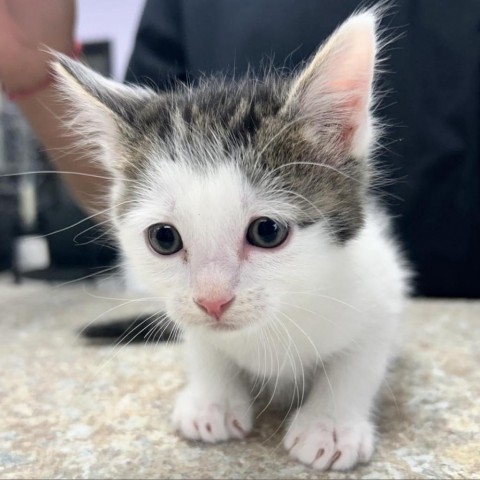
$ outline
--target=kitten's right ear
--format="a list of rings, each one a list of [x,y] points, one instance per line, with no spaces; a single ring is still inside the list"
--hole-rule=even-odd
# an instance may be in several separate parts
[[[340,158],[351,155],[363,157],[367,154],[372,140],[372,120],[370,112],[376,56],[378,47],[376,28],[381,8],[377,7],[355,15],[346,20],[327,40],[321,47],[308,65],[293,82],[287,104],[298,109],[299,113],[309,120],[309,126],[311,133],[325,144],[329,145],[330,150],[338,153]]]
[[[92,146],[100,150],[98,155],[104,166],[115,174],[119,174],[123,169],[127,160],[127,154],[122,147],[140,131],[140,126],[137,121],[140,111],[158,95],[151,90],[144,88],[127,86],[106,78],[88,68],[79,62],[60,54],[55,54],[56,61],[52,65],[56,85],[63,101],[70,107],[67,117],[68,127],[72,132],[81,136],[81,144]]]

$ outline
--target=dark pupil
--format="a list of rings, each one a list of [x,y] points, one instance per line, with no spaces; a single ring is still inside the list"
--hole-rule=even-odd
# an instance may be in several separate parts
[[[158,244],[162,249],[166,250],[170,250],[174,246],[175,242],[175,235],[172,228],[168,226],[163,226],[156,231],[155,237]]]
[[[259,222],[257,230],[259,236],[262,240],[266,244],[275,242],[279,231],[279,227],[277,223],[269,219],[266,219]]]

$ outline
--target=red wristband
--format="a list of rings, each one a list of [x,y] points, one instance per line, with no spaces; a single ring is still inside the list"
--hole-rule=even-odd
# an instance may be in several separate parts
[[[9,100],[14,101],[22,100],[38,93],[45,89],[53,82],[54,78],[49,72],[47,77],[41,82],[29,89],[24,90],[15,92],[5,92]],[[81,55],[82,51],[82,44],[79,42],[74,42],[72,51],[70,57],[74,59],[78,59]]]

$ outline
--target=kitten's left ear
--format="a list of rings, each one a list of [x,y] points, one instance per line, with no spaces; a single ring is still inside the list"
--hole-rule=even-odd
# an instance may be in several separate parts
[[[309,130],[320,140],[338,153],[363,156],[367,153],[372,137],[370,111],[377,44],[376,37],[376,15],[372,10],[351,17],[340,26],[321,47],[310,63],[295,80],[289,94],[287,105],[294,106],[300,115],[306,117]]]
[[[96,73],[79,62],[60,54],[56,54],[56,60],[52,65],[57,87],[66,103],[72,109],[67,114],[67,120],[72,131],[80,133],[84,142],[100,149],[99,156],[104,166],[115,173],[119,173],[127,160],[122,157],[121,147],[125,139],[130,139],[141,129],[137,122],[140,111],[158,95],[152,91],[144,88],[127,86],[106,78]]]

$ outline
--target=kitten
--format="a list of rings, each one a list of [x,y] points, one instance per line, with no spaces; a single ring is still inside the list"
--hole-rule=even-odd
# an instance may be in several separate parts
[[[55,68],[60,89],[74,107],[73,128],[84,133],[85,141],[99,148],[99,158],[116,179],[111,190],[111,218],[125,259],[154,295],[164,297],[167,314],[184,329],[188,384],[178,398],[173,415],[174,426],[185,438],[213,442],[245,437],[252,429],[254,417],[252,385],[296,409],[291,413],[283,443],[290,456],[317,469],[347,469],[372,457],[375,437],[371,416],[374,399],[391,359],[406,290],[407,273],[397,249],[388,232],[388,221],[369,196],[370,156],[376,131],[371,112],[376,49],[376,15],[370,11],[354,15],[337,29],[302,72],[287,79],[272,75],[258,82],[248,77],[234,84],[223,80],[206,80],[198,87],[159,95],[147,89],[121,85],[97,75],[76,62],[60,56]]]

